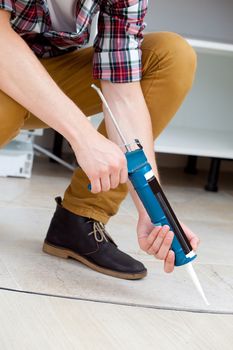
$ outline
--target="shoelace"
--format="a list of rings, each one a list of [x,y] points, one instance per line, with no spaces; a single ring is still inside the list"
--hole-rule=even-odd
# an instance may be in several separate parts
[[[104,240],[107,242],[108,242],[108,236],[112,239],[105,229],[105,225],[103,223],[92,220],[87,221],[88,224],[89,222],[93,223],[93,231],[92,231],[87,235],[89,236],[93,234],[96,241],[100,243]]]

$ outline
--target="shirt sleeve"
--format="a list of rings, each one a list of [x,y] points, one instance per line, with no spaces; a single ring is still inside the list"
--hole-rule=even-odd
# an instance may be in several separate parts
[[[11,12],[11,15],[13,19],[15,16],[16,11],[15,6],[15,1],[7,0],[0,0],[0,9],[3,9],[7,11]]]
[[[147,0],[106,0],[101,2],[98,23],[98,32],[94,44],[95,51],[93,61],[93,75],[94,79],[106,80],[117,83],[124,83],[138,81],[141,79],[142,72],[141,63],[141,45],[143,38],[143,31],[145,27],[145,23],[143,21],[147,11]]]

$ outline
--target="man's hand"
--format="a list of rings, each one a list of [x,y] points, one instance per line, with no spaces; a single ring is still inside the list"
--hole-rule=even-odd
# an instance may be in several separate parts
[[[166,225],[161,227],[156,227],[152,224],[150,219],[148,215],[139,217],[137,228],[138,240],[140,248],[144,251],[160,260],[164,260],[164,271],[168,273],[172,272],[174,269],[175,256],[174,251],[170,250],[172,241],[174,236],[174,232],[170,231],[170,227]],[[200,241],[198,237],[185,225],[182,222],[181,225],[194,251],[196,250],[198,246]]]
[[[127,162],[124,154],[118,146],[94,130],[90,132],[90,130],[86,132],[86,138],[78,148],[72,145],[74,151],[79,164],[88,177],[91,183],[91,189],[92,193],[97,193],[101,191],[107,191],[115,188],[121,183],[126,183],[128,178]]]

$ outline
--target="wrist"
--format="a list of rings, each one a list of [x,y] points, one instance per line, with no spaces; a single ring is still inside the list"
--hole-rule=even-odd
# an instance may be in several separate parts
[[[75,150],[79,149],[85,145],[88,141],[92,139],[93,135],[96,131],[89,121],[86,117],[85,115],[81,115],[77,113],[70,117],[70,122],[65,121],[67,122],[63,125],[63,133],[65,137],[69,142],[71,145]]]
[[[138,211],[138,220],[143,221],[146,219],[148,219],[149,216],[147,212],[145,211],[147,210],[142,210]]]

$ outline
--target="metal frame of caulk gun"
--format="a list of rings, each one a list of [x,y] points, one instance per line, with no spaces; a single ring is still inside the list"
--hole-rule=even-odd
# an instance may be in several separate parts
[[[97,88],[93,83],[92,86],[98,93],[109,113],[119,135],[126,149],[125,155],[127,160],[129,178],[144,206],[148,213],[152,222],[155,226],[162,225],[169,225],[170,229],[174,232],[174,238],[171,247],[175,254],[175,265],[180,266],[188,263],[195,259],[196,255],[193,251],[191,246],[185,234],[162,189],[153,173],[150,165],[148,162],[142,147],[139,141],[135,139],[138,149],[132,151],[130,146],[126,141],[104,97],[99,88]]]

